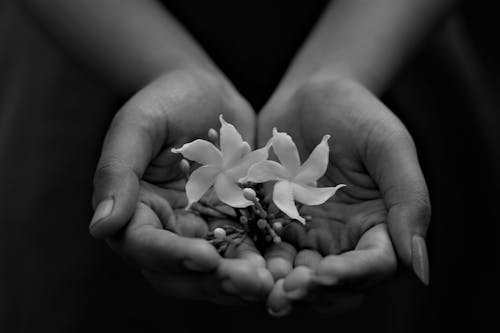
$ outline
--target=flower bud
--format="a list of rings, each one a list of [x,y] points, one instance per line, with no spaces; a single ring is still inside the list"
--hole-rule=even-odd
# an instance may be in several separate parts
[[[216,130],[212,128],[208,131],[208,137],[211,142],[215,144],[217,143],[218,139],[218,134]]]
[[[277,232],[280,233],[282,230],[283,226],[281,222],[274,222],[272,225],[273,229]]]
[[[183,174],[185,175],[189,175],[190,168],[190,164],[186,159],[182,159],[179,163],[179,167]]]
[[[240,219],[240,223],[243,223],[241,224],[246,225],[248,222],[248,218],[245,216],[240,216],[239,221]]]
[[[273,238],[273,242],[276,243],[276,244],[281,242],[281,238],[278,236],[274,236]]]
[[[257,200],[256,192],[251,188],[244,188],[243,191],[243,196],[248,200],[254,202]]]
[[[213,232],[215,238],[217,239],[221,239],[221,240],[225,238],[226,236],[226,231],[222,228],[215,228]]]
[[[267,221],[263,219],[259,219],[257,222],[257,227],[262,230],[266,229]]]

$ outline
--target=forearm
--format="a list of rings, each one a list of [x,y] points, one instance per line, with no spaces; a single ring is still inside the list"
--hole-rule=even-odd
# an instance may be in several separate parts
[[[124,93],[133,92],[164,72],[187,67],[196,67],[211,71],[217,71],[207,56],[190,36],[162,6],[155,1],[151,0],[56,0],[49,1],[38,0],[24,0],[23,5],[27,10],[43,27],[60,44],[77,58],[98,72],[117,90]]]
[[[303,81],[314,76],[329,76],[344,77],[357,81],[376,93],[382,92],[408,56],[425,36],[450,9],[455,0],[338,0],[332,2],[327,8],[310,36],[294,60],[281,84],[278,90],[284,93],[292,90]]]

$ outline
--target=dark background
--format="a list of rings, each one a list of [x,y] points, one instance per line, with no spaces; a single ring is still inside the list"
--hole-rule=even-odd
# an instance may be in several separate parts
[[[124,332],[218,330],[253,331],[300,331],[318,329],[336,332],[348,331],[417,332],[433,329],[444,332],[457,330],[492,331],[497,327],[499,250],[497,240],[499,228],[500,152],[499,72],[498,19],[493,2],[470,1],[462,3],[431,36],[401,73],[383,99],[405,123],[414,137],[431,195],[433,215],[428,241],[431,270],[430,286],[425,288],[403,268],[394,279],[369,292],[364,306],[351,314],[333,316],[301,311],[283,319],[270,319],[262,309],[232,309],[203,304],[167,300],[154,294],[136,270],[124,264],[103,242],[92,239],[87,230],[92,211],[90,206],[91,180],[107,125],[126,96],[117,96],[92,72],[67,55],[30,20],[11,0],[0,1],[0,332]],[[269,96],[323,7],[324,2],[292,3],[287,2],[173,1],[167,6],[191,31],[257,110]]]

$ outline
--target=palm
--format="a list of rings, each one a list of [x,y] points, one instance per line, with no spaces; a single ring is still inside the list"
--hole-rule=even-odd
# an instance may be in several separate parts
[[[387,213],[381,194],[373,177],[367,171],[366,163],[375,163],[366,161],[367,150],[376,148],[377,142],[371,141],[370,135],[375,131],[383,131],[389,141],[391,132],[379,126],[390,127],[390,122],[385,123],[376,110],[359,98],[359,94],[366,94],[366,91],[357,91],[356,87],[349,87],[349,91],[334,89],[325,90],[332,87],[316,87],[298,92],[287,104],[277,117],[270,119],[264,115],[260,121],[259,131],[263,134],[271,132],[271,128],[275,126],[280,130],[288,132],[294,139],[302,159],[307,157],[325,134],[330,134],[332,138],[330,146],[331,151],[327,173],[318,181],[318,186],[334,186],[342,183],[347,185],[324,205],[307,207],[302,208],[302,215],[309,215],[313,218],[306,228],[294,227],[292,232],[288,235],[300,248],[313,247],[325,254],[333,254],[353,249],[362,235],[375,224],[384,222]],[[388,111],[385,118],[393,118]],[[378,137],[378,142],[385,139]]]
[[[141,268],[152,285],[161,292],[184,298],[209,299],[218,302],[234,298],[239,295],[250,298],[261,297],[269,290],[271,277],[263,269],[263,259],[256,263],[255,257],[248,254],[254,250],[249,243],[230,259],[220,258],[213,246],[203,239],[208,229],[207,222],[194,215],[187,216],[174,210],[186,207],[185,182],[179,163],[180,155],[172,153],[171,149],[198,138],[206,137],[209,129],[217,126],[220,113],[239,128],[246,141],[253,142],[254,116],[250,107],[232,88],[218,78],[201,73],[173,72],[155,81],[136,94],[116,115],[106,138],[100,162],[96,174],[96,189],[94,197],[98,203],[111,195],[115,200],[112,217],[91,230],[96,234],[105,234],[121,226],[131,218],[124,231],[108,239],[112,247],[120,254]],[[112,188],[115,192],[110,194]]]
[[[294,222],[285,229],[283,238],[294,246],[300,254],[303,249],[314,249],[323,259],[317,259],[315,264],[311,264],[312,269],[320,269],[329,256],[350,252],[356,256],[357,251],[379,237],[381,231],[388,237],[386,229],[372,228],[376,225],[386,222],[387,210],[382,194],[377,185],[379,174],[367,171],[382,167],[383,163],[377,157],[377,152],[389,143],[392,135],[400,134],[402,126],[390,112],[372,103],[373,97],[365,90],[353,84],[339,84],[335,82],[322,82],[307,86],[298,91],[288,100],[280,106],[264,110],[259,120],[259,139],[262,144],[273,127],[290,134],[296,144],[303,162],[326,133],[331,135],[329,163],[326,173],[318,182],[318,186],[334,186],[340,184],[347,184],[338,193],[323,205],[303,207],[300,214],[313,217],[304,227]],[[388,272],[394,270],[395,256],[393,252],[388,254],[387,260],[379,261],[382,270]],[[341,281],[348,284],[353,281]]]
[[[208,79],[201,77],[194,78],[183,75],[174,76],[166,80],[153,84],[143,92],[138,94],[132,102],[142,111],[136,116],[143,118],[137,121],[149,121],[153,131],[162,132],[151,144],[152,151],[151,158],[143,176],[145,181],[167,187],[172,187],[168,184],[174,180],[179,179],[181,175],[178,167],[179,155],[171,153],[171,148],[179,147],[184,143],[199,138],[206,137],[209,129],[218,127],[219,114],[222,114],[239,128],[242,134],[249,142],[253,142],[253,113],[249,105],[239,96],[228,92],[229,87],[222,87],[220,83],[214,83],[212,78]],[[174,189],[180,188],[177,184],[173,184]]]

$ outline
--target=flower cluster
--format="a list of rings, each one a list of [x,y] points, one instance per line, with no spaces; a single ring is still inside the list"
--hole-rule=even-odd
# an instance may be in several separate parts
[[[189,175],[186,185],[186,194],[188,201],[188,208],[199,201],[211,188],[221,202],[238,210],[245,216],[255,216],[256,224],[260,220],[260,229],[265,230],[263,219],[267,219],[266,211],[261,204],[261,199],[257,197],[262,191],[261,184],[267,183],[274,184],[272,195],[272,203],[291,220],[295,220],[305,224],[306,220],[297,209],[296,202],[306,205],[318,205],[322,204],[335,194],[342,184],[332,187],[317,188],[317,181],[326,171],[328,165],[329,151],[328,141],[331,136],[325,135],[321,141],[315,148],[305,162],[301,165],[297,147],[289,135],[274,128],[271,138],[264,147],[252,151],[248,143],[243,140],[240,134],[234,126],[225,121],[221,114],[220,119],[221,126],[219,135],[213,128],[209,132],[209,141],[198,139],[184,145],[178,149],[172,149],[172,152],[182,154],[183,158],[202,164]],[[271,147],[279,162],[268,159]],[[221,230],[217,230],[215,236],[224,236]],[[277,241],[275,232],[269,231],[272,238]],[[243,214],[250,209],[256,214]],[[255,188],[261,189],[255,192]]]

